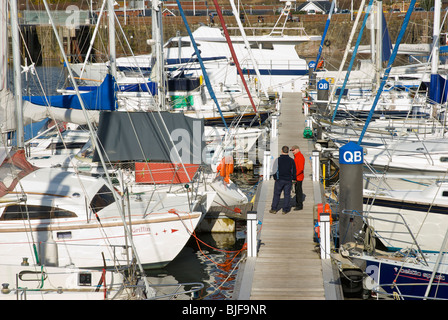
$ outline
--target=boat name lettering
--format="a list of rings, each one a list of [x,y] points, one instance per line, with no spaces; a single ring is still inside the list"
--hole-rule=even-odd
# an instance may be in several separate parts
[[[407,269],[403,269],[399,271],[401,272],[400,273],[406,274],[413,275],[421,277],[422,276],[421,272],[417,271],[418,270]]]
[[[443,275],[437,274],[435,277],[435,279],[440,281],[441,280],[445,281],[443,280],[445,280],[445,276]],[[423,273],[423,277],[428,278],[428,279],[431,278],[432,274],[430,273]]]
[[[138,227],[133,227],[132,229],[132,233],[150,233],[150,228],[147,226],[140,226]]]

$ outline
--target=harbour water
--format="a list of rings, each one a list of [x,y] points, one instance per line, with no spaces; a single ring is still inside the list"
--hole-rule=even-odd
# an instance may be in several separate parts
[[[236,231],[231,233],[197,233],[195,239],[194,235],[185,247],[176,258],[163,269],[144,270],[149,278],[151,284],[171,284],[194,283],[201,283],[205,286],[195,294],[181,295],[173,297],[173,299],[214,300],[232,300],[237,273],[245,250],[241,250],[246,240],[246,221],[242,220],[236,220]],[[232,177],[250,200],[253,196],[257,186],[250,182],[258,175],[251,171],[247,173],[237,173]]]

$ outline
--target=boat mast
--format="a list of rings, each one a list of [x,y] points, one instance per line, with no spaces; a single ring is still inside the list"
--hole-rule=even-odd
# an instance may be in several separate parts
[[[240,19],[239,11],[240,10],[236,8],[233,0],[230,0],[231,7],[236,20],[243,39],[246,47],[250,56],[255,71],[259,80],[260,85],[263,92],[267,100],[268,98],[269,100],[269,96],[267,91],[262,80],[261,75],[259,71],[258,64],[254,56],[249,43],[247,39],[245,31]]]
[[[213,0],[218,16],[224,32],[225,37],[229,47],[232,57],[237,69],[238,73],[239,74],[242,81],[245,89],[247,93],[252,106],[254,112],[258,113],[257,109],[254,102],[250,91],[248,87],[242,71],[237,57],[229,34],[219,5],[217,1],[218,0]],[[247,48],[250,49],[250,47]]]
[[[8,48],[8,44],[7,15],[7,0],[0,0],[0,10],[1,14],[0,17],[1,25],[5,27],[0,28],[0,92],[7,91],[7,80],[6,82],[8,66],[7,60]]]
[[[113,76],[115,80],[117,75],[116,62],[116,54],[115,33],[115,19],[114,6],[113,1],[109,0],[105,0],[107,1],[108,9],[108,25],[109,31],[108,29],[109,39],[109,57],[111,72],[112,76]]]
[[[315,63],[314,71],[316,71],[317,66],[321,57],[322,51],[326,36],[331,20],[332,15],[335,7],[335,1],[332,1],[329,13],[327,18],[325,28],[322,37],[318,52],[318,54]]]
[[[377,0],[376,3],[376,49],[375,47],[376,53],[375,57],[376,59],[376,74],[375,89],[378,89],[381,81],[382,65],[383,56],[382,54],[383,30],[382,25],[383,27],[382,15],[383,17],[382,8],[382,2],[381,0]]]
[[[101,7],[100,12],[98,16],[98,20],[95,26],[95,27],[91,40],[82,68],[80,73],[79,78],[82,78],[88,61],[92,50],[93,48],[95,39],[98,32],[100,22],[104,11],[105,5],[107,0],[103,0],[102,6]],[[91,8],[92,12],[93,14],[93,8]]]
[[[115,189],[116,188],[111,187],[111,192],[113,196],[124,226],[129,241],[141,273],[144,274],[144,270],[132,239],[130,236],[130,231],[126,221],[122,206],[120,204],[119,198]],[[68,66],[68,59],[54,23],[47,1],[43,0],[46,11],[61,53],[64,61]],[[100,147],[99,149],[97,138],[91,122],[87,120],[87,124],[91,138],[92,146],[98,150],[98,155],[103,168],[107,168],[105,160]],[[67,69],[78,99],[79,99],[82,111],[86,119],[89,119],[89,117],[82,98],[80,94],[78,86],[76,82],[71,67],[67,68]],[[105,170],[105,176],[109,186],[113,186],[111,178],[107,170]],[[148,295],[152,292],[146,277],[143,277]],[[113,9],[112,0],[108,0],[108,7]],[[115,52],[115,47],[113,51]]]
[[[433,38],[433,52],[431,64],[431,75],[436,75],[438,72],[439,57],[440,45],[440,32],[441,14],[440,9],[441,11],[441,0],[435,0],[434,7],[434,15]]]
[[[366,119],[365,124],[361,133],[358,141],[358,145],[360,145],[369,124],[372,118],[373,114],[382,92],[386,82],[388,79],[392,65],[398,52],[399,46],[403,38],[416,2],[416,0],[411,0],[410,4],[405,17],[392,52],[391,56],[389,60],[382,79],[378,89],[372,106]]]
[[[190,38],[192,44],[195,51],[196,56],[200,65],[208,91],[211,97],[215,103],[219,112],[227,133],[229,128],[228,127],[224,117],[210,81],[208,77],[206,69],[199,50],[190,28],[184,12],[181,4],[180,0],[176,0],[181,16],[185,26]]]
[[[152,67],[151,74],[151,80],[157,83],[158,87],[158,94],[157,92],[159,110],[166,110],[165,98],[164,63],[163,53],[162,28],[162,12],[161,8],[162,4],[159,0],[152,0],[151,14],[152,20],[152,54],[155,61]]]
[[[16,108],[16,118],[17,124],[16,133],[17,145],[17,149],[24,149],[24,138],[23,115],[22,88],[21,79],[21,59],[19,46],[20,42],[18,20],[18,14],[17,1],[13,0],[14,1],[10,1],[11,17],[11,24],[12,46],[13,60],[14,82],[14,92]]]
[[[327,105],[327,109],[330,108],[336,89],[341,77],[342,71],[344,67],[348,54],[349,53],[352,41],[355,35],[356,30],[364,8],[366,0],[362,0],[358,10],[356,18],[350,34],[348,44],[347,42],[346,48],[344,52],[343,58],[341,62],[335,82],[335,86],[332,86],[331,92],[329,96],[329,100]]]
[[[361,43],[362,35],[366,26],[372,6],[373,2],[373,0],[369,0],[369,3],[367,8],[366,11],[361,28],[358,35],[357,41],[353,50],[352,55],[349,66],[346,72],[345,78],[339,94],[338,100],[335,107],[333,111],[333,115],[331,121],[331,123],[333,123],[340,103],[352,69],[360,43]]]

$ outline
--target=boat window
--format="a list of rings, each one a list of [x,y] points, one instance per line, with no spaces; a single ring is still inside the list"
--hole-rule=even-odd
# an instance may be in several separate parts
[[[173,40],[173,41],[168,42],[165,47],[168,48],[178,48],[179,46],[179,42],[177,40]],[[190,47],[191,45],[192,44],[188,41],[181,41],[181,47]]]
[[[440,162],[448,162],[448,157],[440,157]]]
[[[103,185],[94,197],[91,202],[90,205],[92,209],[95,213],[99,212],[100,210],[113,203],[114,203],[115,200],[111,191],[106,185]]]
[[[82,148],[85,144],[85,142],[69,142],[64,144],[63,142],[56,142],[52,143],[45,149],[50,150],[69,149],[75,149]]]
[[[272,43],[264,43],[264,42],[260,44],[255,42],[256,43],[251,43],[250,46],[251,49],[259,49],[268,50],[272,50],[274,49]]]
[[[33,205],[17,204],[13,204],[6,207],[0,219],[1,220],[28,220],[28,217],[30,220],[43,219],[48,219],[69,218],[78,217],[75,213],[56,207]]]
[[[442,194],[443,197],[448,197],[448,191],[443,191]]]

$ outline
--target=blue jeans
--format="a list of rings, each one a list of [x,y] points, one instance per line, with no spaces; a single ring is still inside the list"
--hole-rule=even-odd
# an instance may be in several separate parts
[[[278,205],[280,200],[280,196],[283,190],[284,196],[283,211],[287,212],[291,210],[290,201],[291,189],[292,185],[292,181],[282,180],[276,180],[275,183],[274,187],[273,198],[271,208],[273,210],[277,210]]]

